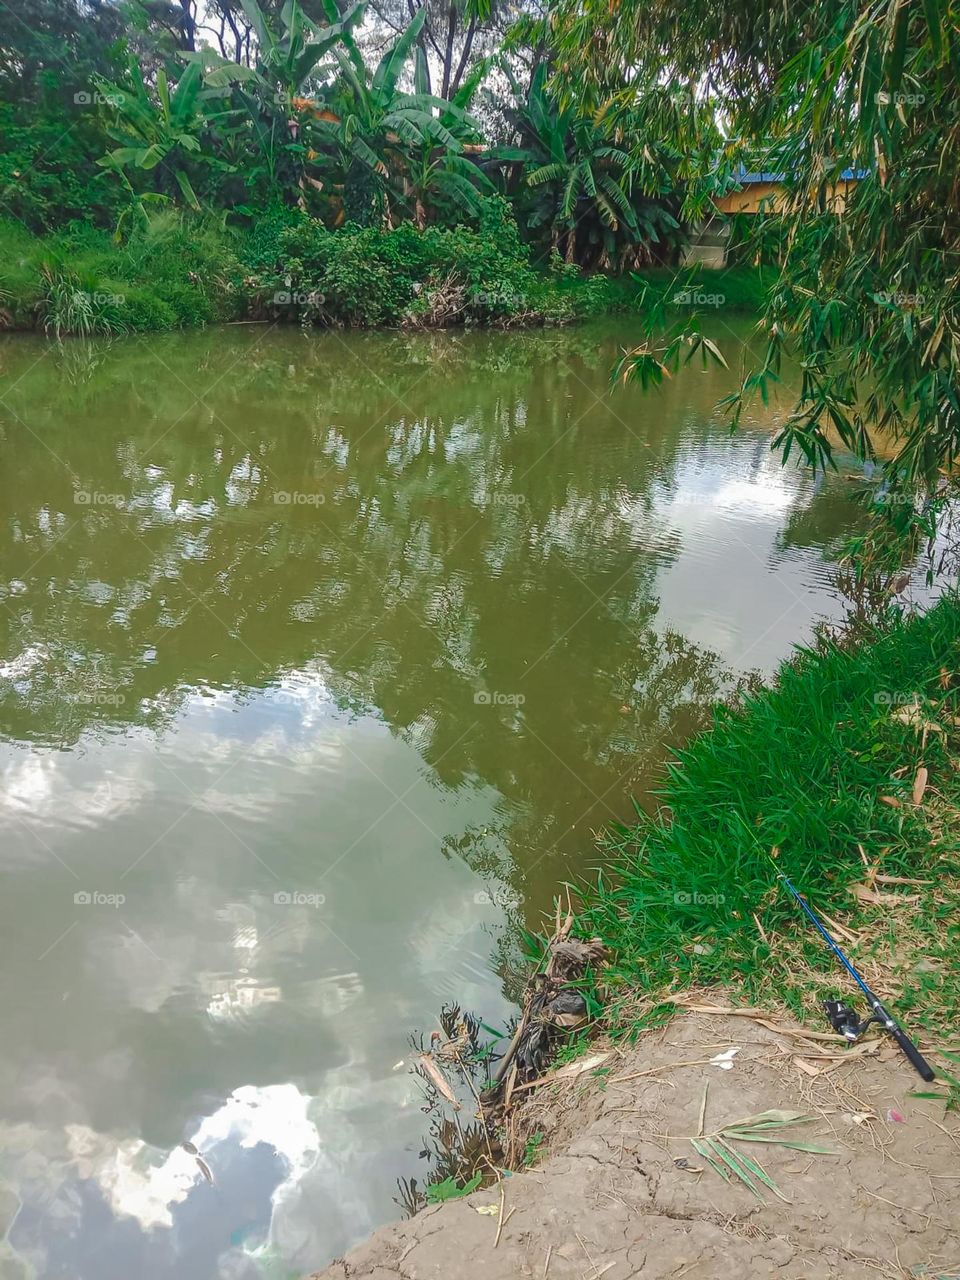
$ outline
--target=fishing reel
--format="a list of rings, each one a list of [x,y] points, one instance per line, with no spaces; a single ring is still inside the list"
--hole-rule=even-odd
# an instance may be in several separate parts
[[[838,1000],[825,1000],[822,1006],[826,1015],[834,1030],[851,1042],[858,1040],[872,1023],[884,1023],[884,1019],[875,1012],[861,1022],[853,1008]]]

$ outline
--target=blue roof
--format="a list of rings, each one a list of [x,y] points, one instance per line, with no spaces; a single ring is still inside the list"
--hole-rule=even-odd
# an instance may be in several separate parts
[[[735,180],[742,185],[784,182],[786,178],[784,171],[761,171],[749,172],[743,164],[733,175]],[[868,174],[869,170],[848,168],[841,171],[840,180],[847,181],[863,180]]]

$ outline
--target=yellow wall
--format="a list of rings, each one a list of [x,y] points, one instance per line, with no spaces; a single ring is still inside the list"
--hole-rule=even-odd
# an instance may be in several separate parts
[[[784,190],[781,183],[773,182],[750,183],[740,190],[715,199],[717,209],[726,214],[749,213],[765,212],[777,212],[782,210],[784,199]],[[832,191],[829,198],[831,204],[839,213],[845,205],[848,189],[855,185],[855,180],[840,181]]]

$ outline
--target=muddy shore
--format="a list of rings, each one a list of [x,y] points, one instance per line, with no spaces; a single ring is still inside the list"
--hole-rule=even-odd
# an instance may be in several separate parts
[[[626,1280],[630,1278],[708,1280],[727,1275],[811,1280],[960,1275],[960,1120],[939,1102],[911,1097],[919,1082],[891,1043],[873,1038],[850,1053],[824,1036],[815,1040],[774,1014],[777,1031],[751,1018],[685,1012],[644,1036],[634,1048],[597,1046],[610,1056],[591,1072],[542,1086],[525,1104],[524,1124],[544,1134],[546,1155],[536,1166],[458,1201],[430,1208],[409,1220],[384,1227],[313,1280],[433,1280],[438,1277],[491,1280]],[[769,1109],[790,1110],[812,1117],[790,1136],[834,1153],[818,1154],[771,1145],[747,1144],[784,1198],[765,1188],[758,1199],[736,1177],[727,1182],[698,1155],[688,1139]]]

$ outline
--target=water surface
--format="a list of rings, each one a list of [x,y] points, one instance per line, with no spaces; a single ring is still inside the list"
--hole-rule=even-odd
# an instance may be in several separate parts
[[[778,411],[763,410],[732,438],[712,408],[737,374],[693,369],[655,394],[609,389],[609,368],[635,335],[627,322],[533,334],[313,335],[251,327],[60,348],[24,337],[0,343],[0,725],[4,1053],[0,1065],[2,1276],[65,1280],[204,1280],[300,1275],[323,1264],[398,1211],[396,1178],[417,1173],[424,1126],[420,1090],[406,1068],[408,1030],[432,1027],[442,1002],[457,1001],[503,1024],[516,990],[516,929],[536,923],[560,880],[588,873],[602,824],[648,805],[664,753],[705,723],[710,701],[744,670],[769,671],[835,604],[830,568],[858,516],[849,485],[781,469],[769,449]],[[724,325],[716,333],[735,371],[742,334]],[[214,1184],[179,1144],[187,1138],[204,1153]]]

